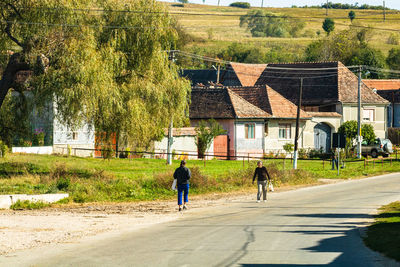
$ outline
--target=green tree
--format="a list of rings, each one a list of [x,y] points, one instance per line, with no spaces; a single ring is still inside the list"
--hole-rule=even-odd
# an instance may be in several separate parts
[[[353,21],[356,17],[356,13],[354,11],[350,11],[348,14],[348,16],[352,24]]]
[[[348,145],[351,146],[356,138],[357,136],[357,130],[358,128],[357,121],[353,120],[344,122],[340,127],[339,126],[338,132],[342,134],[345,134],[348,141]],[[361,134],[364,140],[373,141],[376,137],[373,126],[369,124],[362,124],[361,129]]]
[[[208,121],[201,120],[198,125],[195,129],[197,135],[196,144],[196,145],[198,149],[198,157],[200,158],[204,158],[205,153],[209,148],[214,138],[219,135],[225,134],[226,132],[218,122],[212,119],[207,122]]]
[[[178,0],[178,2],[183,3],[189,3],[189,1],[187,0]],[[204,2],[204,1],[203,0],[203,2]]]
[[[396,70],[400,70],[400,48],[394,48],[389,51],[389,54],[386,60],[387,63],[390,69]]]
[[[240,17],[240,27],[247,27],[251,32],[253,37],[285,37],[290,36],[294,37],[298,36],[300,32],[305,26],[305,21],[298,20],[285,16],[279,16],[275,14],[263,10],[257,9],[259,10],[250,10],[247,14]]]
[[[142,147],[147,146],[152,139],[160,138],[172,118],[176,126],[182,125],[187,119],[185,115],[188,108],[188,99],[190,92],[189,82],[179,77],[177,67],[168,61],[168,55],[162,51],[174,48],[177,41],[176,23],[168,14],[164,6],[154,0],[128,0],[123,2],[114,0],[97,1],[93,0],[61,1],[48,1],[18,0],[13,2],[0,0],[0,8],[2,12],[0,38],[0,51],[12,50],[6,61],[0,63],[4,71],[0,83],[0,106],[10,88],[18,92],[31,91],[35,97],[35,103],[39,108],[54,100],[57,108],[57,117],[68,126],[74,128],[86,123],[96,127],[97,132],[114,133],[129,140],[132,144]],[[23,84],[14,78],[19,71],[31,71],[31,78]],[[99,14],[91,11],[93,9],[105,10]],[[112,10],[123,10],[127,12],[116,12]],[[138,10],[144,13],[129,12]]]
[[[373,126],[369,124],[362,124],[361,130],[361,134],[364,140],[367,140],[369,142],[373,142],[376,138],[376,137]]]
[[[328,35],[330,35],[331,32],[334,31],[335,27],[335,23],[333,19],[329,18],[326,18],[323,23],[322,27],[327,34]]]

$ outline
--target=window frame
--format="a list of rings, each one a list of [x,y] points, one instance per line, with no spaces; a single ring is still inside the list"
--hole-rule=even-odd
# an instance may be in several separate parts
[[[291,129],[292,125],[289,123],[279,123],[278,126],[278,139],[283,140],[290,140],[292,136],[291,135]],[[281,130],[283,130],[284,136],[281,136]]]
[[[245,134],[245,139],[254,139],[256,138],[255,131],[256,127],[255,123],[246,123],[244,124]],[[252,137],[249,137],[249,129],[250,129],[253,128]],[[253,127],[248,127],[251,126]]]
[[[373,108],[363,108],[363,119],[362,117],[363,122],[375,122],[375,109]],[[366,120],[365,112],[367,111],[369,112],[368,116],[369,115],[367,119]],[[372,118],[371,120],[371,116],[372,114]]]

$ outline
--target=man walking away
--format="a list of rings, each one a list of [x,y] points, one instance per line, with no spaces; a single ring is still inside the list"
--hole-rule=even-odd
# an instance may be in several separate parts
[[[182,160],[180,164],[180,167],[175,170],[174,175],[174,179],[177,179],[178,195],[178,201],[179,211],[181,211],[182,209],[182,191],[184,194],[184,202],[183,209],[187,209],[186,205],[188,201],[189,187],[189,180],[191,177],[191,173],[189,169],[185,166],[187,161],[183,160]]]
[[[254,174],[252,183],[254,184],[255,178],[257,177],[258,190],[257,197],[257,202],[260,202],[261,196],[261,192],[263,195],[263,201],[266,202],[267,196],[267,183],[269,179],[270,180],[271,180],[268,172],[266,168],[265,166],[264,168],[262,161],[258,161],[257,166],[257,167]],[[267,181],[267,176],[268,178],[268,180]]]

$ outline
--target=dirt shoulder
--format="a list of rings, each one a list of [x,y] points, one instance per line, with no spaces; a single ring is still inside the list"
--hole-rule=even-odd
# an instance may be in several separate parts
[[[93,236],[101,233],[110,232],[133,231],[155,224],[166,222],[180,218],[183,215],[177,211],[176,200],[168,200],[166,201],[132,202],[130,203],[99,203],[63,205],[40,210],[24,211],[0,210],[0,255],[6,255],[16,251],[41,246],[48,244],[73,242],[83,238]],[[202,195],[190,197],[190,209],[196,209],[215,206],[227,205],[233,201],[248,200],[255,199],[255,195],[256,189],[249,190],[231,193],[219,193]],[[287,186],[276,189],[276,192],[287,191],[307,186]],[[336,180],[329,179],[325,180],[321,180],[319,184],[339,182],[344,180]]]

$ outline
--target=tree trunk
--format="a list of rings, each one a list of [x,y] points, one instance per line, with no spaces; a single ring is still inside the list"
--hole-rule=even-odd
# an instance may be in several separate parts
[[[10,58],[6,68],[5,69],[3,73],[2,77],[0,81],[0,109],[9,90],[11,88],[15,85],[16,81],[15,82],[16,76],[16,75],[19,71],[28,70],[30,69],[28,64],[24,62],[21,62],[20,57],[22,56],[18,53],[14,53]]]

